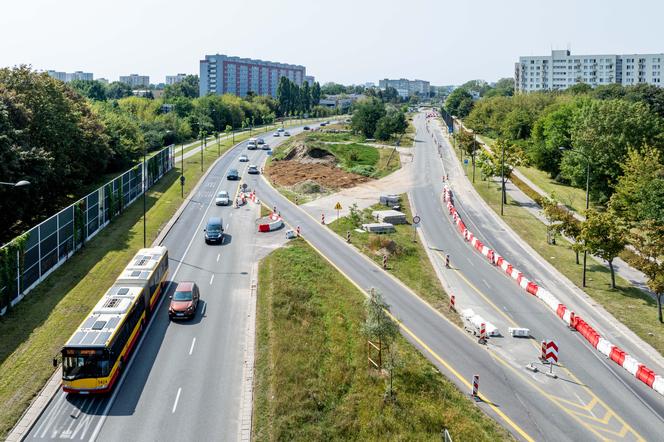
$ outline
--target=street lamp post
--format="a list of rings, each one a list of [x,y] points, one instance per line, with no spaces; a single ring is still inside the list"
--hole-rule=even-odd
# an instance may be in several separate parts
[[[203,160],[204,162],[203,153],[203,146],[205,137],[205,133],[203,131],[202,135],[201,146],[200,152],[201,154],[201,172],[203,172]]]
[[[20,180],[20,181],[14,183],[10,182],[0,182],[0,185],[4,185],[14,187],[23,187],[27,186],[31,184],[29,181],[24,180]]]
[[[182,144],[181,149],[181,176],[180,178],[181,182],[181,196],[183,199],[184,195],[184,144]]]
[[[587,213],[589,206],[589,191],[590,169],[590,157],[586,154],[579,151],[578,153],[585,159],[586,163],[586,194],[585,209]],[[586,287],[587,263],[587,250],[584,249],[583,264],[582,283],[582,287]],[[564,151],[568,149],[567,147],[559,147],[559,151]]]
[[[501,144],[502,148],[501,159],[501,216],[505,215],[504,214],[505,191],[505,178],[504,174],[505,164],[505,144],[504,140]]]
[[[147,179],[147,164],[146,159],[147,153],[147,149],[148,148],[144,147],[143,152],[144,156],[143,161],[143,224],[144,244],[144,248],[146,248],[146,201]]]

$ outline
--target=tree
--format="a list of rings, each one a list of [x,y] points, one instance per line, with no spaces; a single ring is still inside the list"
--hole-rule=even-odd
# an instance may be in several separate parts
[[[572,120],[575,109],[578,105],[578,100],[560,105],[554,105],[556,109],[544,113],[537,119],[533,125],[531,133],[531,143],[527,150],[528,156],[531,163],[541,170],[548,172],[552,178],[556,178],[560,171],[560,163],[562,156],[561,147],[568,148],[571,146],[571,140]]]
[[[501,127],[501,133],[503,137],[512,140],[525,140],[529,138],[531,133],[531,129],[533,124],[533,115],[523,108],[515,108],[506,115]]]
[[[311,108],[311,91],[308,82],[304,82],[301,88],[300,99],[302,111],[309,112]]]
[[[586,251],[603,259],[608,263],[611,273],[611,287],[615,289],[615,273],[613,265],[613,261],[624,248],[627,243],[627,230],[620,219],[613,213],[609,211],[601,212],[591,209],[587,212],[585,222],[583,222],[581,232],[581,239]]]
[[[487,91],[482,94],[483,97],[504,96],[514,96],[514,78],[500,78],[496,83],[495,87],[490,87]]]
[[[476,80],[472,80],[468,81],[460,86],[460,88],[465,90],[469,92],[474,92],[481,96],[482,96],[491,88],[485,80],[478,79]]]
[[[384,300],[380,292],[374,288],[371,288],[369,296],[365,302],[366,317],[363,328],[363,331],[367,339],[378,342],[379,351],[382,357],[383,348],[387,350],[388,360],[389,388],[389,399],[393,398],[392,380],[393,376],[393,372],[397,364],[395,363],[392,345],[399,333],[399,325],[390,317],[390,307]]]
[[[345,93],[347,89],[346,86],[332,82],[329,82],[324,84],[321,88],[321,94],[326,95],[337,95]]]
[[[79,94],[92,100],[102,101],[106,100],[106,86],[102,83],[98,81],[90,80],[74,80],[68,83],[69,88],[70,87],[79,93]]]
[[[660,323],[664,323],[662,311],[662,297],[664,294],[664,263],[661,259],[662,250],[664,250],[664,226],[656,223],[651,220],[647,220],[640,223],[637,228],[632,231],[630,237],[630,243],[638,250],[638,254],[635,254],[634,263],[648,278],[647,284],[649,288],[657,297],[658,309],[658,316]]]
[[[637,148],[647,144],[660,148],[664,145],[664,132],[661,119],[650,111],[645,103],[632,103],[621,100],[585,100],[574,112],[572,119],[571,141],[573,148],[564,152],[561,163],[561,175],[577,187],[585,187],[588,161],[591,165],[590,184],[591,192],[599,202],[607,200],[621,173],[621,165],[625,160],[629,146]]]
[[[172,99],[177,97],[194,98],[199,97],[199,77],[196,75],[187,75],[182,81],[165,87],[163,95],[165,99]]]
[[[447,112],[459,118],[464,118],[469,114],[473,106],[473,99],[471,94],[466,90],[462,88],[457,88],[448,96],[445,102],[445,108]]]
[[[311,102],[312,106],[315,106],[319,104],[321,96],[321,88],[319,83],[318,82],[314,82],[314,83],[311,90]]]
[[[499,171],[496,170],[494,162],[491,156],[483,149],[479,151],[478,160],[480,169],[483,179],[487,180],[487,187],[489,184],[489,180],[490,178],[499,174]]]
[[[132,89],[127,83],[117,82],[109,83],[106,94],[109,99],[119,99],[132,96]]]
[[[579,95],[588,94],[592,91],[592,87],[589,85],[585,83],[577,83],[570,87],[565,90],[566,93],[573,95]]]
[[[398,103],[400,99],[397,89],[393,87],[388,86],[385,90],[381,95],[380,98],[381,98],[383,102],[396,103]]]
[[[634,102],[641,102],[647,104],[652,111],[664,119],[664,89],[655,85],[647,84],[644,83],[626,87],[624,97],[626,100]]]
[[[664,167],[660,151],[650,146],[645,146],[642,150],[630,149],[622,167],[623,174],[619,177],[613,194],[610,200],[610,207],[624,219],[633,224],[644,220],[653,220],[656,224],[664,225]]]
[[[351,127],[354,132],[358,133],[362,133],[365,137],[369,138],[373,137],[376,132],[377,123],[386,113],[384,104],[376,98],[368,98],[356,101],[351,121]]]
[[[396,108],[391,107],[386,112],[384,116],[379,119],[376,125],[376,130],[374,134],[374,138],[381,140],[388,140],[392,135],[405,133],[408,126],[404,113]]]

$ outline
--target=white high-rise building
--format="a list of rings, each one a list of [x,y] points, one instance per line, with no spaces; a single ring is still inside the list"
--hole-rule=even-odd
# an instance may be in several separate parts
[[[532,56],[520,57],[515,66],[515,92],[528,92],[546,90],[562,90],[579,83],[584,83],[594,87],[615,83],[623,85],[632,85],[642,83],[663,86],[661,68],[664,63],[664,53],[658,54],[634,54],[618,55],[614,54],[592,55],[571,55],[570,50],[553,50],[550,56]]]
[[[384,90],[388,87],[396,89],[398,94],[403,98],[406,98],[413,94],[417,93],[421,96],[428,96],[430,91],[430,84],[428,81],[420,80],[410,80],[402,78],[400,79],[385,79],[379,80],[379,88]]]
[[[176,75],[166,75],[165,80],[166,85],[172,85],[181,82],[188,75],[184,73],[180,73]]]
[[[80,71],[76,71],[72,73],[62,72],[58,71],[48,70],[47,72],[49,76],[64,82],[67,83],[74,80],[80,80],[93,81],[93,74]]]
[[[132,88],[137,86],[142,87],[148,87],[150,83],[149,76],[135,74],[131,74],[127,76],[120,76],[119,79],[120,82],[130,85]]]

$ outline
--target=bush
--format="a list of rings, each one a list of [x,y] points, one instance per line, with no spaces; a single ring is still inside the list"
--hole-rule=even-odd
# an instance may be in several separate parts
[[[312,180],[308,180],[298,184],[295,189],[298,193],[307,194],[323,193],[327,190],[317,182]]]
[[[349,172],[352,173],[369,177],[373,176],[375,174],[376,170],[374,166],[366,165],[358,165],[349,169]]]

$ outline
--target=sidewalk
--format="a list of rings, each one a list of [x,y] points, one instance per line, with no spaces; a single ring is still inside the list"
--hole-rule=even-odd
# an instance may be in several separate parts
[[[614,259],[614,269],[616,274],[624,279],[634,286],[655,299],[657,297],[647,286],[648,279],[646,275],[626,262],[618,257]],[[506,180],[506,194],[545,225],[549,224],[542,212],[542,208],[533,200],[509,180]],[[541,196],[545,198],[551,197],[538,186],[515,168],[512,173],[534,191]],[[606,261],[593,255],[588,255],[602,266],[608,269],[609,265]],[[490,147],[476,136],[475,136],[478,143],[491,154],[493,153]],[[576,219],[580,221],[584,221],[585,217],[575,211],[569,210]],[[564,237],[568,242],[573,242],[570,238]]]

